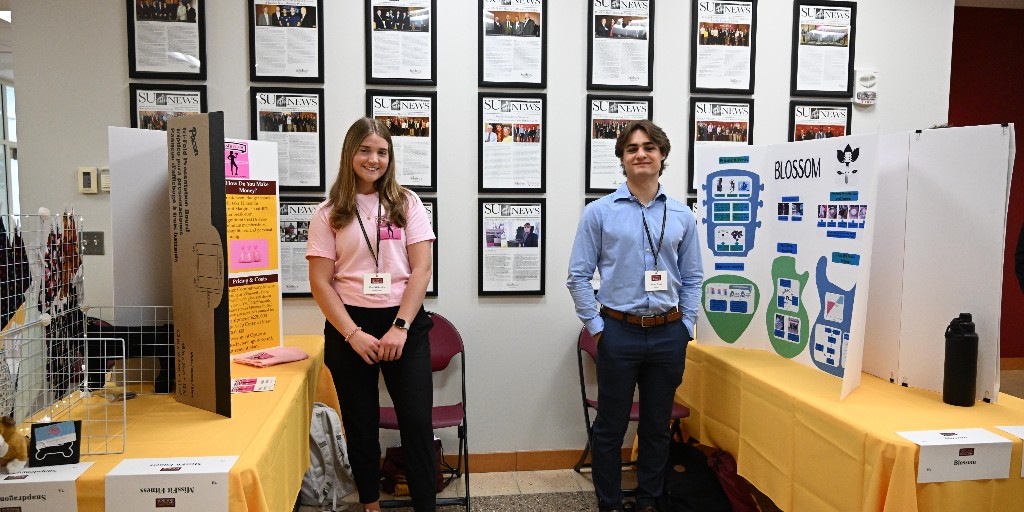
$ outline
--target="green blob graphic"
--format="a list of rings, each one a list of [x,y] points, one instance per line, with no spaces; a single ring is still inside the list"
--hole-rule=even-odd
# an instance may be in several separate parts
[[[771,301],[768,305],[766,315],[766,325],[769,339],[775,351],[780,355],[787,358],[793,358],[803,352],[809,342],[810,327],[807,311],[804,305],[803,293],[809,278],[809,272],[798,274],[795,267],[795,258],[787,255],[774,259],[772,266],[772,286],[773,292]],[[788,279],[799,284],[799,291],[792,290],[798,300],[797,311],[780,307],[779,302],[780,279]],[[775,321],[776,314],[784,315],[782,338],[777,336]],[[799,320],[798,338],[793,340],[795,334],[791,328],[791,318]],[[792,304],[791,297],[788,303]]]
[[[728,343],[735,343],[741,335],[750,325],[759,302],[759,290],[753,282],[743,277],[735,275],[719,275],[708,279],[703,283],[701,302],[705,316],[719,338]],[[716,311],[712,311],[708,290],[710,286],[712,290],[710,299],[716,301],[719,306]],[[746,309],[746,313],[736,312],[737,308]],[[747,297],[740,297],[742,293],[747,293]],[[725,311],[721,311],[723,303]]]

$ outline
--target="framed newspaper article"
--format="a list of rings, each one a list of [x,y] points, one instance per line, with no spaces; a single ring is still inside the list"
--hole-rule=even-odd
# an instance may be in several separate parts
[[[857,3],[847,1],[795,0],[792,42],[790,94],[794,96],[851,97],[853,93],[853,70],[855,53]]]
[[[435,17],[437,0],[365,0],[367,28],[366,33],[366,81],[370,84],[422,85],[436,85],[436,49],[437,43]]]
[[[690,73],[690,92],[704,94],[739,94],[752,95],[754,90],[756,43],[757,0],[693,0],[691,16]]]
[[[156,79],[204,80],[207,76],[205,45],[205,12],[203,0],[169,0],[157,2],[149,0],[125,0],[126,4],[129,65],[129,78]]]
[[[438,294],[438,243],[436,239],[432,244],[432,274],[431,279],[427,286],[426,295],[436,297]],[[420,197],[427,211],[428,217],[435,235],[437,235],[438,226],[437,197]]]
[[[654,49],[654,0],[588,0],[590,4],[588,19],[588,32],[587,89],[599,90],[652,91],[653,87],[652,73]]]
[[[546,138],[543,132],[546,125],[546,94],[540,93],[501,94],[479,93],[479,192],[529,192],[544,193],[546,184],[545,173]]]
[[[850,134],[850,121],[852,110],[852,102],[804,101],[795,101],[790,102],[788,137],[789,142],[846,136]]]
[[[280,280],[283,297],[312,297],[308,276],[308,264],[305,257],[310,223],[322,198],[291,196],[282,196],[279,201],[280,267],[281,271]]]
[[[546,88],[547,40],[544,25],[547,21],[547,0],[479,0],[480,12],[480,24],[478,42],[479,87],[497,87]]]
[[[151,84],[129,83],[131,102],[131,127],[145,129],[166,131],[167,120],[176,116],[207,112],[206,85]]]
[[[545,295],[545,198],[479,198],[479,296],[499,295]]]
[[[588,112],[585,131],[587,137],[585,166],[586,178],[586,193],[609,193],[615,191],[625,180],[620,161],[614,154],[615,142],[620,132],[632,121],[646,119],[651,121],[653,112],[653,96],[621,96],[587,95]]]
[[[251,110],[251,135],[254,140],[276,142],[278,147],[279,188],[285,192],[325,192],[325,179],[324,90],[316,88],[255,88],[250,88]]]
[[[324,74],[323,27],[323,0],[246,0],[248,7],[248,25],[250,81],[300,82],[322,83]]]
[[[697,193],[693,184],[694,170],[694,151],[696,147],[706,145],[751,145],[752,141],[754,114],[754,103],[752,98],[691,97],[689,123],[691,136],[689,140],[689,155],[687,183],[690,194]]]
[[[394,151],[396,175],[399,184],[419,192],[436,192],[436,147],[437,143],[433,130],[436,125],[436,91],[378,90],[366,90],[367,117],[381,120],[390,129]]]

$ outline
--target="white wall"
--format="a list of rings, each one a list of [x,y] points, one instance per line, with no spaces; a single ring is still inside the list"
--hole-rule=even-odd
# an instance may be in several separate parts
[[[584,116],[587,1],[549,0],[548,41],[548,143],[547,296],[536,298],[481,298],[476,296],[476,185],[477,0],[438,0],[438,106],[439,298],[427,300],[427,308],[446,314],[460,329],[467,343],[472,451],[476,453],[524,450],[581,449],[584,441],[573,346],[580,326],[563,283],[573,234],[583,202]],[[85,217],[87,229],[110,230],[109,195],[82,196],[75,186],[75,167],[107,165],[107,125],[130,126],[124,0],[61,1],[51,0],[16,0],[13,6],[16,89],[18,93],[22,206],[27,213],[43,205],[56,209],[71,205]],[[954,0],[860,0],[856,66],[879,70],[879,102],[873,109],[854,112],[852,133],[889,132],[929,127],[947,120]],[[685,196],[690,1],[658,1],[655,22],[654,118],[676,143],[664,181],[670,195]],[[344,130],[364,109],[363,2],[325,0],[325,62],[327,169],[336,169]],[[243,1],[206,1],[209,108],[225,112],[225,136],[248,139],[247,32]],[[760,0],[758,18],[754,141],[760,144],[786,141],[792,8],[790,0]],[[313,300],[287,300],[285,307],[285,333],[320,333],[323,320]],[[94,304],[110,303],[112,271],[109,255],[87,257],[87,301]]]

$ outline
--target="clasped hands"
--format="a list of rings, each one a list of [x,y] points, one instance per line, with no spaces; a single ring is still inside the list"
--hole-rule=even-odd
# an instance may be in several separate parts
[[[372,364],[382,361],[394,361],[400,358],[408,335],[406,330],[392,327],[379,339],[361,330],[354,333],[347,340],[357,354],[368,364]]]

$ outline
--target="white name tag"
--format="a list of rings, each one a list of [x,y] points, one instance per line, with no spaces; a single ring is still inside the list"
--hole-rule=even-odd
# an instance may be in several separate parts
[[[372,273],[370,274],[364,274],[364,282],[363,293],[369,295],[390,294],[391,290],[391,273]]]
[[[645,271],[645,291],[662,291],[667,290],[668,280],[667,271]]]

